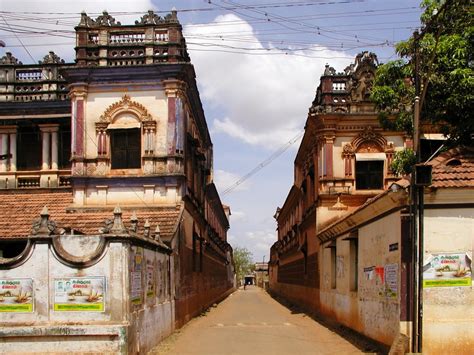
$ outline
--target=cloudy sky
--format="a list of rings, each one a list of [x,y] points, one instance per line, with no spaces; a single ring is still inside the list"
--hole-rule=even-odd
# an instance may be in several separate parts
[[[246,247],[253,253],[255,260],[268,260],[269,248],[276,239],[276,225],[273,216],[277,207],[282,205],[293,182],[293,162],[307,114],[326,63],[341,71],[352,62],[356,54],[363,50],[374,51],[382,62],[395,58],[394,44],[407,38],[419,24],[419,2],[406,0],[178,0],[92,1],[88,0],[74,1],[0,0],[0,38],[7,46],[0,49],[0,57],[8,50],[25,63],[37,62],[51,49],[68,62],[74,59],[74,27],[79,21],[79,13],[84,10],[94,19],[104,9],[124,24],[132,24],[148,9],[167,13],[173,8],[177,8],[179,19],[183,26],[192,62],[195,66],[200,93],[214,146],[214,166],[215,180],[224,203],[230,205],[232,213],[228,240],[232,245]],[[246,180],[238,184],[245,175]]]

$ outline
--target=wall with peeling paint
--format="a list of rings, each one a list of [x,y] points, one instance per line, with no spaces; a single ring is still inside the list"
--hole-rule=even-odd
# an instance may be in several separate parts
[[[423,293],[423,353],[430,354],[450,353],[463,354],[471,354],[474,347],[474,296],[472,284],[472,266],[471,273],[465,276],[471,279],[471,286],[447,287],[425,287]],[[425,211],[425,263],[434,255],[456,253],[469,255],[472,261],[474,235],[474,210],[470,208],[454,208],[432,209],[428,207]],[[470,192],[465,192],[465,199],[470,195],[474,200],[474,190]]]
[[[347,233],[339,237],[334,241],[322,245],[321,288],[321,312],[335,319],[339,322],[369,337],[390,346],[399,332],[400,317],[399,302],[400,279],[399,272],[400,254],[398,250],[390,251],[390,245],[399,243],[401,235],[401,230],[393,226],[400,226],[400,214],[396,212],[375,221],[359,228],[356,236],[352,233]],[[388,290],[387,281],[385,274],[386,270],[391,272],[390,279],[392,288]],[[354,261],[356,257],[353,246],[354,240],[357,240],[357,263]],[[350,280],[357,280],[356,284]],[[393,289],[396,284],[397,290]]]
[[[139,271],[141,275],[141,301],[133,305],[130,296],[132,287],[130,278],[132,247],[129,242],[110,240],[97,261],[89,266],[80,268],[70,265],[61,258],[51,243],[46,240],[34,242],[30,252],[20,263],[9,268],[0,270],[0,280],[29,278],[33,280],[33,311],[24,313],[4,311],[0,312],[0,346],[2,353],[33,351],[46,353],[60,351],[65,348],[70,352],[90,352],[137,353],[149,350],[174,330],[174,285],[170,276],[174,273],[172,257],[153,248],[140,247],[143,265]],[[105,277],[105,289],[103,295],[104,311],[55,311],[55,279],[70,278],[89,278],[91,277]],[[70,251],[75,250],[75,255],[91,253],[95,243],[87,243],[88,236],[74,236],[69,243],[63,241],[64,249]],[[154,283],[148,287],[148,282]]]

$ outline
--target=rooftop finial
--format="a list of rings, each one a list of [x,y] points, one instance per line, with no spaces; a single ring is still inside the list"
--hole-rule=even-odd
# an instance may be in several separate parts
[[[113,213],[114,215],[113,224],[111,230],[110,228],[110,233],[122,233],[126,232],[126,230],[123,224],[121,207],[117,206],[116,206]]]
[[[160,235],[161,233],[159,225],[157,224],[155,231],[154,238],[157,241],[161,242],[161,238]]]
[[[130,231],[134,232],[136,233],[138,229],[138,219],[135,211],[134,211],[130,219],[131,223],[131,226]]]
[[[150,235],[150,224],[148,218],[145,222],[144,227],[144,235],[145,237],[149,237]]]
[[[49,235],[53,233],[56,228],[56,224],[52,221],[49,220],[49,212],[47,206],[45,205],[41,211],[40,214],[40,218],[33,222],[32,233],[34,235]]]

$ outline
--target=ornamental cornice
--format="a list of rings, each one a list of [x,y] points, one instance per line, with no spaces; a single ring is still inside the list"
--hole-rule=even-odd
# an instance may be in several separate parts
[[[172,80],[165,80],[163,81],[165,88],[165,93],[167,97],[185,97],[186,90],[188,85],[184,82],[179,80],[175,80],[171,79]]]
[[[82,83],[79,85],[75,85],[70,87],[69,96],[72,99],[81,99],[85,100],[87,96],[88,92],[87,88],[87,84],[84,83],[83,85]]]
[[[357,150],[360,145],[366,142],[373,142],[379,146],[383,151],[387,145],[387,140],[379,133],[374,131],[372,127],[368,126],[365,130],[355,137],[351,143],[355,150]]]
[[[116,115],[123,112],[131,112],[137,116],[140,121],[144,122],[148,121],[152,121],[152,117],[147,110],[143,105],[135,101],[131,100],[130,96],[124,95],[121,100],[110,105],[100,117],[99,122],[111,123]]]

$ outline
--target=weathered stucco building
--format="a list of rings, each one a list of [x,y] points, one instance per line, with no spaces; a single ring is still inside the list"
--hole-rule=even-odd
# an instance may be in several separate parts
[[[330,314],[340,322],[372,338],[389,345],[395,342],[409,352],[409,340],[412,336],[413,314],[413,288],[412,263],[413,247],[410,230],[409,205],[410,182],[401,180],[392,185],[390,189],[370,200],[354,211],[318,232],[318,239],[331,249],[322,249],[326,256],[321,265],[321,276],[329,278],[335,267],[336,273],[336,287],[332,290],[334,303],[321,311]],[[472,309],[474,304],[471,267],[474,229],[474,150],[465,148],[452,150],[442,154],[429,163],[433,169],[432,183],[424,191],[425,202],[423,223],[424,227],[423,250],[422,345],[423,353],[430,354],[454,353],[459,354],[468,354],[472,352],[474,335],[471,325],[474,319]],[[336,250],[336,260],[331,259],[330,251]],[[358,245],[357,251],[350,248],[354,242]],[[328,287],[322,284],[320,288],[329,293]]]
[[[24,351],[25,344],[33,343],[45,352],[58,341],[68,341],[67,348],[75,352],[111,348],[124,352],[143,352],[155,345],[160,339],[233,290],[232,248],[227,242],[230,209],[223,207],[213,181],[213,148],[181,27],[175,11],[163,18],[150,11],[132,25],[122,25],[105,12],[95,20],[83,13],[76,29],[76,64],[66,64],[52,52],[37,65],[23,65],[9,53],[1,59],[0,125],[1,153],[5,157],[0,162],[0,281],[6,290],[0,290],[0,319],[6,326],[0,337],[0,342],[11,351]],[[26,325],[33,326],[31,331],[24,330]],[[81,294],[73,292],[76,288],[83,290]],[[27,308],[13,306],[27,303]]]
[[[398,179],[389,168],[395,151],[411,146],[411,140],[402,133],[382,130],[368,96],[377,65],[376,56],[366,51],[356,57],[355,63],[339,73],[327,66],[308,116],[304,136],[295,159],[295,180],[283,205],[275,214],[278,226],[278,241],[271,247],[270,274],[270,290],[313,312],[325,315],[389,347],[403,334],[410,338],[413,313],[411,298],[414,280],[411,275],[413,250],[410,232],[407,185],[395,188]],[[460,176],[442,186],[433,185],[426,192],[426,254],[432,254],[432,259],[444,254],[458,258],[472,258],[472,194],[472,153],[468,153],[458,167]],[[448,298],[456,311],[443,317],[443,307],[448,304],[441,299],[449,292],[444,288],[426,288],[423,293],[426,300],[424,326],[424,351],[435,352],[452,343],[454,348],[464,352],[472,346],[468,338],[460,334],[455,337],[441,335],[446,326],[458,330],[473,320],[461,303],[472,307],[472,291],[470,271],[468,284],[455,289],[461,301]],[[452,229],[456,245],[432,235],[437,228],[445,230],[444,223],[454,227],[458,222],[460,228]],[[440,162],[439,169],[446,169],[453,175],[455,167]],[[457,206],[452,199],[463,193],[463,198]],[[434,167],[434,182],[441,176]],[[464,261],[456,263],[462,268],[468,267]]]
[[[356,57],[355,61],[340,74],[327,65],[316,92],[316,96],[310,109],[306,123],[305,132],[294,163],[294,183],[282,207],[278,209],[275,216],[278,226],[278,241],[271,247],[271,260],[270,283],[273,290],[312,309],[324,308],[329,296],[320,288],[324,284],[334,285],[334,279],[320,280],[320,269],[322,258],[320,241],[316,237],[317,231],[381,192],[393,181],[397,179],[389,168],[394,152],[412,143],[400,132],[385,131],[380,127],[374,106],[369,99],[370,86],[378,63],[374,53],[363,52]]]

